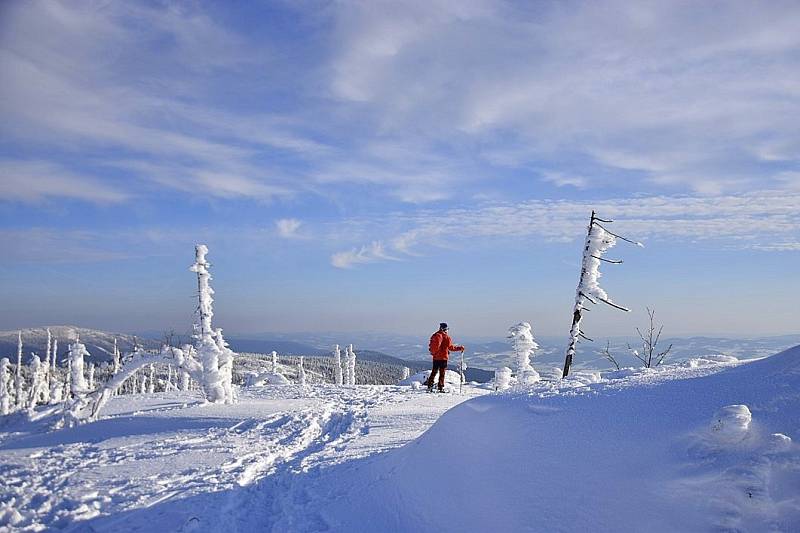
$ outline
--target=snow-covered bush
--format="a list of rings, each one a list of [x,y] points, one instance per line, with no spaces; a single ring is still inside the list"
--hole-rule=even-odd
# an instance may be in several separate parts
[[[0,414],[5,415],[10,413],[12,404],[10,370],[10,362],[8,358],[2,358],[0,361]]]
[[[495,389],[500,391],[507,390],[510,386],[511,379],[512,373],[511,369],[507,367],[501,367],[495,370]]]
[[[337,343],[334,348],[334,361],[335,383],[337,386],[341,386],[343,383],[342,365],[341,354],[340,349]]]
[[[530,324],[527,322],[521,322],[509,328],[509,336],[515,357],[517,382],[518,385],[525,385],[534,383],[540,379],[539,375],[530,363],[530,358],[532,354],[538,347],[533,337]]]

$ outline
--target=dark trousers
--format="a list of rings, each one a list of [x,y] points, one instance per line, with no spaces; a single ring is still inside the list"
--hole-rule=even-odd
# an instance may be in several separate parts
[[[432,388],[433,384],[435,381],[437,372],[439,372],[438,387],[440,390],[444,388],[445,379],[445,375],[447,367],[448,361],[446,360],[433,360],[432,367],[432,371],[426,383],[428,387]]]

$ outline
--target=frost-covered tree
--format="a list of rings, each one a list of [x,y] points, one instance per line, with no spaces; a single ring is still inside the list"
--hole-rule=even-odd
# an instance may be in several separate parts
[[[581,273],[576,293],[570,337],[562,374],[564,378],[568,375],[575,353],[577,344],[580,338],[591,340],[582,333],[581,326],[582,317],[587,303],[595,304],[599,301],[618,309],[626,312],[630,310],[614,303],[605,291],[599,284],[601,262],[621,264],[622,260],[610,260],[603,257],[604,253],[616,244],[617,238],[642,247],[641,243],[627,239],[612,232],[605,228],[601,223],[610,223],[614,221],[601,219],[592,211],[583,253]]]
[[[0,361],[0,415],[6,415],[10,413],[12,408],[10,366],[10,362],[8,358],[2,358]]]
[[[306,386],[306,373],[304,367],[304,357],[300,356],[298,364],[298,381],[301,386]]]
[[[24,405],[25,398],[24,393],[24,381],[22,373],[22,352],[23,346],[21,336],[21,331],[18,331],[17,363],[15,371],[15,401],[17,408],[22,409]]]
[[[198,322],[196,326],[196,358],[201,368],[201,384],[207,400],[214,403],[222,402],[231,404],[234,400],[232,393],[231,374],[227,365],[232,365],[233,352],[226,348],[221,348],[225,345],[221,330],[212,328],[213,309],[212,305],[214,292],[209,283],[211,278],[209,271],[210,264],[206,261],[207,246],[201,244],[196,246],[196,260],[190,270],[197,273],[198,283]]]
[[[340,348],[337,343],[334,347],[334,372],[335,384],[340,387],[343,383],[342,363]]]
[[[149,373],[147,381],[147,393],[152,395],[155,391],[155,367],[152,363],[149,366]]]
[[[278,361],[277,352],[272,350],[271,355],[271,372],[274,374],[278,373]]]
[[[233,403],[236,399],[232,381],[233,371],[233,366],[235,354],[229,347],[223,336],[221,327],[215,330],[215,338],[220,354],[219,358],[220,364],[220,372],[226,403]]]
[[[527,322],[521,322],[510,327],[508,337],[511,341],[516,367],[517,383],[520,385],[525,385],[533,383],[540,380],[539,375],[530,363],[531,354],[539,347],[533,336],[530,324]]]
[[[50,329],[47,327],[46,355],[45,360],[43,363],[43,370],[45,378],[44,389],[41,400],[44,403],[50,403],[50,398],[51,382],[53,378],[53,374],[51,370],[51,343],[52,337]]]
[[[355,385],[356,383],[355,373],[356,363],[356,355],[353,349],[353,345],[349,344],[347,348],[347,353],[348,385]]]
[[[64,385],[63,381],[59,379],[56,371],[57,367],[58,339],[53,339],[52,362],[50,372],[51,376],[50,385],[50,404],[57,404],[61,402],[63,398]]]
[[[402,375],[401,380],[405,380],[409,378],[410,376],[410,371],[409,367],[405,367],[405,365],[402,369]]]
[[[32,378],[28,402],[28,411],[32,412],[37,404],[45,402],[48,395],[47,372],[48,366],[42,363],[38,355],[33,355],[31,363],[31,372]]]
[[[119,372],[120,368],[120,359],[121,355],[117,344],[117,340],[118,339],[114,338],[113,343],[113,350],[112,354],[113,358],[113,374],[115,375]]]
[[[90,391],[84,373],[85,362],[84,357],[90,355],[86,349],[85,345],[80,342],[79,336],[75,342],[69,345],[68,360],[68,373],[69,394],[65,396],[64,407],[64,423],[70,426],[74,425],[82,421],[83,417],[83,413],[90,401],[89,396]]]
[[[57,338],[53,340],[52,361],[51,369],[54,373],[57,367],[58,345],[58,340]]]
[[[70,393],[73,398],[77,396],[84,395],[90,391],[85,375],[85,357],[90,355],[84,344],[80,343],[79,336],[75,343],[71,344],[69,348],[70,380]]]

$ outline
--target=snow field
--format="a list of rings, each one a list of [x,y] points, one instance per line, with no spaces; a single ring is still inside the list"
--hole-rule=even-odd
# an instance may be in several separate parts
[[[9,421],[0,436],[3,482],[0,531],[74,528],[87,520],[95,531],[150,531],[154,519],[168,531],[197,527],[205,531],[230,530],[230,524],[252,524],[254,506],[265,510],[259,519],[268,524],[280,520],[265,509],[275,507],[275,514],[283,512],[280,498],[274,497],[279,487],[288,487],[297,475],[404,444],[427,428],[444,409],[467,398],[463,396],[425,405],[419,393],[410,392],[407,387],[270,386],[243,390],[239,403],[232,405],[201,404],[199,397],[190,393],[163,393],[112,397],[103,421],[53,432],[19,417]],[[399,427],[380,413],[389,406],[395,409],[407,403],[405,424]],[[293,501],[284,502],[293,510]]]

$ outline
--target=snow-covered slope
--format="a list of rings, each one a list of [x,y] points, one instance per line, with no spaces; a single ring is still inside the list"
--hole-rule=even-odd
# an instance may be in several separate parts
[[[603,532],[800,531],[800,351],[798,347],[765,359],[743,364],[731,358],[698,359],[656,370],[630,369],[606,373],[576,372],[566,380],[499,395],[466,385],[463,394],[427,394],[407,386],[272,386],[243,389],[237,405],[202,405],[195,392],[113,397],[103,421],[53,432],[19,413],[0,419],[0,528],[117,531],[200,531],[474,532],[478,531]]]
[[[800,531],[800,346],[775,356],[705,376],[715,365],[691,365],[635,374],[624,379],[592,384],[566,381],[558,391],[548,383],[524,393],[483,396],[462,404],[447,413],[417,441],[336,478],[336,485],[349,487],[336,501],[329,501],[318,510],[324,522],[334,531],[665,531]],[[358,513],[345,512],[337,501],[347,501]],[[745,411],[752,412],[752,423],[747,423]]]

